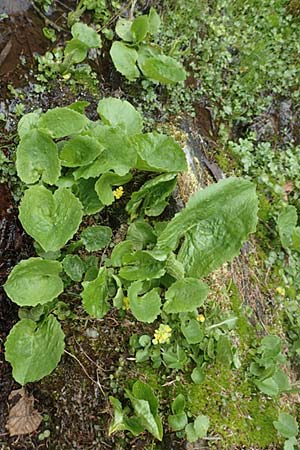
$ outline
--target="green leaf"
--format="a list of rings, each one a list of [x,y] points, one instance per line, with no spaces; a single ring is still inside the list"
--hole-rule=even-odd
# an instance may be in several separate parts
[[[115,198],[112,187],[113,185],[118,186],[122,185],[129,182],[132,178],[132,175],[129,173],[121,176],[112,172],[107,172],[102,175],[98,180],[95,185],[95,190],[102,204],[107,205],[111,205],[115,200]]]
[[[131,32],[132,20],[130,20],[123,18],[119,18],[116,24],[116,26],[115,30],[117,35],[123,40],[128,42],[132,42],[134,38]]]
[[[203,340],[204,336],[203,330],[200,324],[197,320],[194,319],[190,319],[187,323],[183,322],[181,325],[181,330],[189,345],[190,344],[195,344],[199,343]]]
[[[92,226],[85,229],[81,234],[81,239],[83,243],[86,248],[89,252],[100,250],[107,246],[110,242],[112,237],[112,231],[110,227],[104,226]]]
[[[184,278],[185,274],[185,270],[183,264],[177,260],[177,259],[176,255],[172,252],[168,255],[166,262],[166,270],[169,275],[178,280]]]
[[[163,84],[170,84],[180,82],[185,80],[187,75],[186,72],[181,63],[180,63],[173,58],[168,56],[162,55],[157,55],[147,59],[141,64],[139,66],[145,77],[159,82]]]
[[[179,431],[183,429],[184,429],[188,422],[188,420],[187,416],[185,412],[181,412],[173,415],[169,415],[168,418],[168,423],[172,430],[175,431]]]
[[[103,145],[105,149],[93,163],[85,167],[81,167],[74,172],[75,179],[83,178],[98,177],[99,175],[112,170],[121,176],[126,175],[131,168],[135,167],[137,158],[136,150],[134,144],[129,139],[122,129],[105,126],[100,126],[92,132],[93,136],[98,139],[99,143]]]
[[[79,100],[72,103],[73,104],[68,105],[68,108],[78,112],[81,114],[83,114],[85,113],[85,109],[90,105],[90,102],[83,100]]]
[[[5,344],[5,359],[10,362],[13,368],[13,376],[16,381],[22,385],[31,382],[39,380],[52,372],[57,366],[64,351],[64,334],[59,323],[53,315],[49,315],[46,320],[38,324],[30,319],[23,319],[16,324],[10,332]]]
[[[162,440],[163,432],[161,420],[159,416],[152,413],[149,402],[146,400],[136,398],[127,390],[126,392],[131,401],[137,416],[140,420],[143,426],[156,438],[161,441]]]
[[[150,224],[144,221],[137,221],[129,225],[127,235],[127,239],[132,242],[136,250],[141,250],[149,244],[156,244],[156,237]]]
[[[217,340],[216,353],[216,360],[225,366],[230,366],[233,361],[233,355],[232,346],[229,337],[225,335],[220,335],[218,341]]]
[[[108,301],[108,279],[106,268],[104,267],[99,270],[97,278],[95,280],[88,282],[88,281],[81,283],[84,289],[81,295],[83,302],[83,306],[90,316],[98,318],[104,317],[109,310],[110,307]]]
[[[83,23],[79,22],[77,22],[72,26],[71,31],[73,38],[77,39],[83,43],[89,48],[97,48],[101,47],[101,41],[100,37],[95,30],[91,27]]]
[[[63,166],[70,167],[85,166],[93,162],[102,152],[104,148],[97,140],[91,137],[87,136],[78,136],[68,141],[63,147],[60,156],[61,161]]]
[[[154,393],[153,389],[146,383],[142,382],[138,380],[134,384],[132,388],[132,393],[136,399],[146,400],[149,404],[151,412],[154,416],[158,413],[158,409],[159,403],[157,398]]]
[[[115,246],[112,252],[111,257],[111,261],[113,266],[115,267],[119,267],[123,265],[123,258],[128,254],[132,254],[134,249],[133,244],[131,241],[125,241],[121,242]]]
[[[185,429],[187,437],[188,442],[194,442],[198,440],[199,439],[206,437],[210,422],[209,418],[208,417],[203,415],[199,415],[195,420],[194,423],[191,423],[187,425]]]
[[[283,450],[294,450],[295,446],[296,444],[297,446],[297,441],[296,437],[291,437],[293,438],[290,438],[284,442],[284,446]]]
[[[58,274],[63,270],[61,264],[57,261],[44,260],[41,258],[33,258],[33,257],[26,260],[23,260],[14,267],[7,280],[4,286],[5,291],[10,298],[16,303],[21,306],[34,306],[38,304],[44,304],[54,299],[63,292],[63,283]]]
[[[117,431],[127,430],[131,432],[135,436],[139,434],[145,430],[144,426],[140,422],[139,418],[132,416],[131,418],[127,418],[121,404],[119,400],[111,396],[110,395],[109,399],[112,404],[114,408],[114,418],[109,428],[109,435]]]
[[[64,50],[64,54],[68,59],[69,64],[77,64],[85,60],[87,56],[88,48],[85,44],[78,39],[73,39],[67,42]]]
[[[38,128],[42,130],[46,130],[53,138],[61,138],[70,135],[77,134],[81,133],[88,123],[88,119],[83,115],[71,109],[67,108],[59,108],[59,107],[47,111],[46,113],[42,114],[38,122]]]
[[[278,417],[278,421],[274,421],[273,424],[276,429],[283,437],[288,438],[292,438],[298,435],[298,426],[297,422],[295,418],[289,414],[285,413],[280,413]]]
[[[292,244],[291,248],[296,251],[299,252],[300,252],[300,227],[295,227],[292,234]]]
[[[151,280],[156,278],[160,278],[165,274],[164,262],[159,261],[154,258],[146,251],[138,251],[133,254],[129,254],[124,255],[123,259],[123,263],[126,267],[122,267],[120,271],[120,277],[130,281],[141,280]]]
[[[185,155],[182,149],[172,137],[154,132],[152,133],[142,134],[134,137],[133,140],[137,147],[137,151],[139,158],[137,163],[137,167],[139,170],[143,170],[159,172],[178,172],[187,170],[187,164]]]
[[[138,59],[138,54],[135,49],[129,47],[121,42],[118,41],[113,43],[110,52],[111,57],[116,70],[126,77],[129,81],[133,81],[139,77],[140,73],[136,65],[137,57]]]
[[[178,259],[186,267],[186,275],[197,278],[205,276],[215,269],[221,266],[225,261],[229,261],[238,254],[243,242],[247,239],[248,234],[255,231],[257,220],[257,198],[254,185],[248,181],[236,178],[229,178],[198,192],[190,198],[185,209],[181,211],[172,219],[158,238],[157,251],[166,255],[177,248],[180,238],[184,239],[178,254]]]
[[[85,265],[81,258],[77,255],[67,255],[63,260],[62,262],[64,271],[65,271],[68,276],[74,281],[81,281],[83,275],[85,271]]]
[[[142,132],[143,124],[143,120],[141,115],[128,101],[110,97],[101,100],[98,105],[97,111],[101,118],[104,124],[109,125],[115,127],[119,127],[123,129],[129,135],[134,135]]]
[[[273,377],[271,377],[261,381],[260,380],[256,380],[254,381],[255,385],[259,388],[260,391],[267,395],[271,397],[275,397],[279,395],[280,391],[278,385]]]
[[[204,382],[205,378],[205,374],[202,368],[198,367],[195,367],[192,372],[191,374],[191,378],[194,383],[197,384],[201,384]]]
[[[176,414],[181,413],[184,411],[186,404],[185,398],[183,394],[179,394],[173,401],[171,405],[171,407],[173,414]]]
[[[130,200],[127,204],[126,209],[131,216],[131,220],[140,215],[156,216],[160,215],[168,204],[167,199],[175,188],[176,186],[176,174],[171,173],[169,174],[164,174],[156,177],[146,182],[138,191],[133,193]]]
[[[109,400],[113,406],[114,410],[114,418],[109,427],[109,433],[108,431],[109,436],[115,432],[124,430],[125,429],[124,418],[124,413],[121,402],[116,398],[111,396],[109,396]]]
[[[33,111],[35,112],[28,113],[23,116],[18,123],[18,133],[21,140],[27,133],[32,131],[33,130],[37,127],[37,123],[39,119],[41,113],[37,111]]]
[[[60,164],[58,156],[58,148],[49,135],[34,128],[24,135],[23,136],[17,148],[16,157],[16,166],[18,175],[24,183],[31,184],[37,182],[40,178],[44,182],[52,185],[56,183],[60,175]]]
[[[100,200],[95,190],[96,179],[90,178],[86,180],[81,178],[77,183],[75,190],[75,194],[78,196],[81,203],[83,207],[83,213],[89,215],[94,214],[102,210],[104,206]]]
[[[163,308],[166,313],[177,313],[193,311],[200,306],[202,306],[208,294],[209,289],[207,285],[201,281],[197,279],[193,278],[183,278],[185,279],[178,280],[169,288],[165,295],[166,301]]]
[[[82,205],[72,192],[66,188],[58,188],[53,195],[49,190],[42,186],[33,186],[26,191],[19,207],[19,218],[25,231],[38,242],[45,251],[54,251],[58,250],[65,245],[68,240],[72,238],[79,226],[82,218]]]
[[[156,11],[152,6],[150,9],[150,11],[148,16],[149,26],[149,30],[148,30],[151,35],[154,35],[158,33],[161,24],[161,20],[160,17]]]
[[[153,289],[147,293],[142,296],[137,296],[142,287],[142,283],[138,281],[134,283],[130,286],[128,290],[128,294],[130,306],[131,311],[134,317],[141,322],[150,323],[154,322],[160,313],[161,304],[161,300],[157,289]]]
[[[278,218],[277,223],[280,238],[283,248],[290,248],[292,241],[292,234],[297,224],[298,217],[296,208],[292,205],[288,205],[280,214]]]
[[[188,361],[188,359],[184,351],[178,344],[175,352],[171,349],[163,353],[163,359],[168,368],[182,370],[186,365]]]
[[[141,15],[134,20],[131,27],[131,32],[135,42],[141,42],[146,36],[148,32],[149,27],[149,23],[148,16],[146,15]]]

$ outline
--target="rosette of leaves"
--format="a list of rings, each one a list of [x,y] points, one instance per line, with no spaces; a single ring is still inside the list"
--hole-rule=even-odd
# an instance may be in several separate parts
[[[151,38],[157,34],[159,30],[161,22],[160,18],[154,8],[151,8],[149,14],[136,17],[134,20],[122,18],[119,19],[116,25],[115,32],[122,41],[115,41],[112,45],[110,52],[111,57],[116,70],[126,77],[129,81],[133,81],[138,78],[141,74],[148,79],[164,84],[170,84],[184,81],[186,78],[186,73],[181,63],[174,59],[173,57],[164,55],[160,47],[151,41]]]

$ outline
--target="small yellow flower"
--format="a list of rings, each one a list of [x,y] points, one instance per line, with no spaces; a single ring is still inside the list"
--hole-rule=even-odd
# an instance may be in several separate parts
[[[116,199],[120,199],[122,196],[124,192],[124,190],[122,186],[119,186],[118,188],[113,191],[113,194]]]
[[[154,338],[152,341],[154,345],[158,344],[169,343],[170,338],[172,333],[172,329],[168,325],[160,324],[159,328],[154,331]]]
[[[131,309],[130,308],[129,298],[126,296],[124,296],[123,299],[123,309],[127,310]]]
[[[202,314],[198,314],[197,318],[197,322],[198,321],[202,323],[205,321],[205,316]]]
[[[120,197],[121,198],[124,193],[124,191],[123,186],[119,186],[118,188],[113,191],[114,196],[118,201]]]
[[[284,297],[285,295],[285,289],[282,287],[277,287],[276,290],[276,292],[280,295]]]

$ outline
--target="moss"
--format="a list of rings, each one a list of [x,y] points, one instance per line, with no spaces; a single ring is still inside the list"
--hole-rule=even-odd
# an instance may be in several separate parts
[[[231,307],[234,314],[238,318],[237,323],[237,331],[239,335],[241,347],[242,351],[246,347],[248,347],[252,343],[256,336],[254,327],[249,323],[241,297],[238,289],[236,285],[232,281],[228,287],[231,303]]]
[[[189,384],[185,388],[185,394],[188,400],[188,407],[191,414],[195,416],[201,414],[206,414],[210,419],[210,432],[214,435],[221,438],[220,443],[220,449],[226,449],[241,446],[248,448],[255,446],[259,448],[264,449],[271,444],[276,445],[278,442],[275,430],[273,426],[273,422],[278,416],[278,406],[275,400],[268,400],[260,395],[258,397],[248,382],[240,378],[240,373],[221,367],[213,366],[208,369],[206,379],[202,385]]]

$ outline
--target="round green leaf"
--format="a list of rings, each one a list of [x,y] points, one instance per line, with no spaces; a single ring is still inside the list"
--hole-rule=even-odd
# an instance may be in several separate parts
[[[165,297],[167,301],[166,302],[163,309],[167,313],[172,313],[191,312],[203,304],[204,301],[208,294],[209,289],[207,285],[201,281],[195,278],[185,278],[175,282],[167,291]]]
[[[91,137],[87,136],[77,136],[66,143],[62,149],[60,156],[63,166],[70,167],[84,166],[89,164],[95,160],[105,148],[95,139]]]
[[[70,62],[74,64],[80,63],[81,62],[85,60],[87,56],[87,52],[88,48],[84,43],[77,39],[71,39],[73,40],[67,42],[64,52],[65,57],[67,56]]]
[[[129,47],[121,42],[118,41],[113,43],[110,52],[111,57],[115,67],[117,71],[118,71],[123,75],[130,81],[132,81],[139,77],[140,73],[136,66],[136,62],[138,57],[138,55],[135,49]]]
[[[83,243],[88,251],[94,251],[99,250],[105,247],[110,243],[112,235],[112,231],[110,227],[104,226],[93,226],[85,229],[81,234],[81,238]]]
[[[180,82],[186,80],[186,72],[182,65],[177,61],[174,58],[163,55],[158,55],[149,58],[144,61],[140,66],[141,69],[145,77],[146,77],[164,84],[170,84]]]
[[[161,172],[179,172],[187,170],[187,164],[185,155],[182,149],[173,138],[162,134],[154,133],[149,133],[145,134],[141,134],[132,138],[137,147],[137,151],[139,158],[137,165],[138,170],[145,170]]]
[[[88,119],[83,115],[73,110],[66,107],[58,107],[47,111],[46,113],[42,114],[38,122],[38,128],[46,130],[54,138],[60,138],[71,135],[75,134],[79,134],[85,127],[88,123]]]
[[[31,236],[38,242],[45,251],[54,251],[58,250],[65,245],[68,240],[72,238],[79,226],[82,218],[82,206],[80,202],[68,188],[58,188],[52,196],[51,191],[42,186],[33,186],[26,191],[19,207],[19,217],[24,229]]]
[[[59,177],[60,173],[60,164],[58,156],[58,148],[49,135],[36,129],[32,129],[23,136],[17,148],[16,157],[16,166],[18,175],[24,183],[31,184],[36,182],[41,178],[44,182],[52,185],[55,184]]]
[[[291,438],[298,435],[298,426],[297,422],[295,418],[289,414],[285,413],[280,413],[278,417],[278,421],[273,422],[274,426],[279,433],[286,438]]]
[[[132,135],[136,134],[141,133],[143,126],[143,120],[141,115],[128,101],[110,97],[101,100],[98,105],[97,111],[101,118],[104,123],[111,126],[118,127],[118,126],[124,129],[128,135]]]
[[[72,26],[71,31],[72,35],[74,39],[77,39],[87,46],[89,48],[99,48],[101,45],[101,41],[100,37],[95,30],[91,27],[81,22],[77,22]]]
[[[81,281],[83,274],[85,270],[85,265],[81,258],[77,255],[67,255],[64,259],[62,263],[63,264],[63,268],[67,275],[74,281]]]
[[[44,260],[41,258],[30,258],[26,260],[23,260],[18,264],[14,268],[10,274],[4,286],[5,291],[10,298],[16,303],[21,306],[34,306],[40,304],[44,304],[54,299],[63,292],[63,283],[58,274],[63,270],[61,264],[57,261]]]
[[[5,359],[10,362],[13,368],[13,376],[16,381],[22,385],[31,382],[39,380],[52,372],[57,366],[64,351],[64,334],[58,321],[53,315],[49,315],[43,322],[39,324],[29,319],[23,319],[16,324],[10,332],[5,344]]]
[[[134,38],[131,32],[132,21],[124,18],[119,18],[116,24],[116,26],[115,30],[117,35],[123,40],[128,42],[132,42]]]

